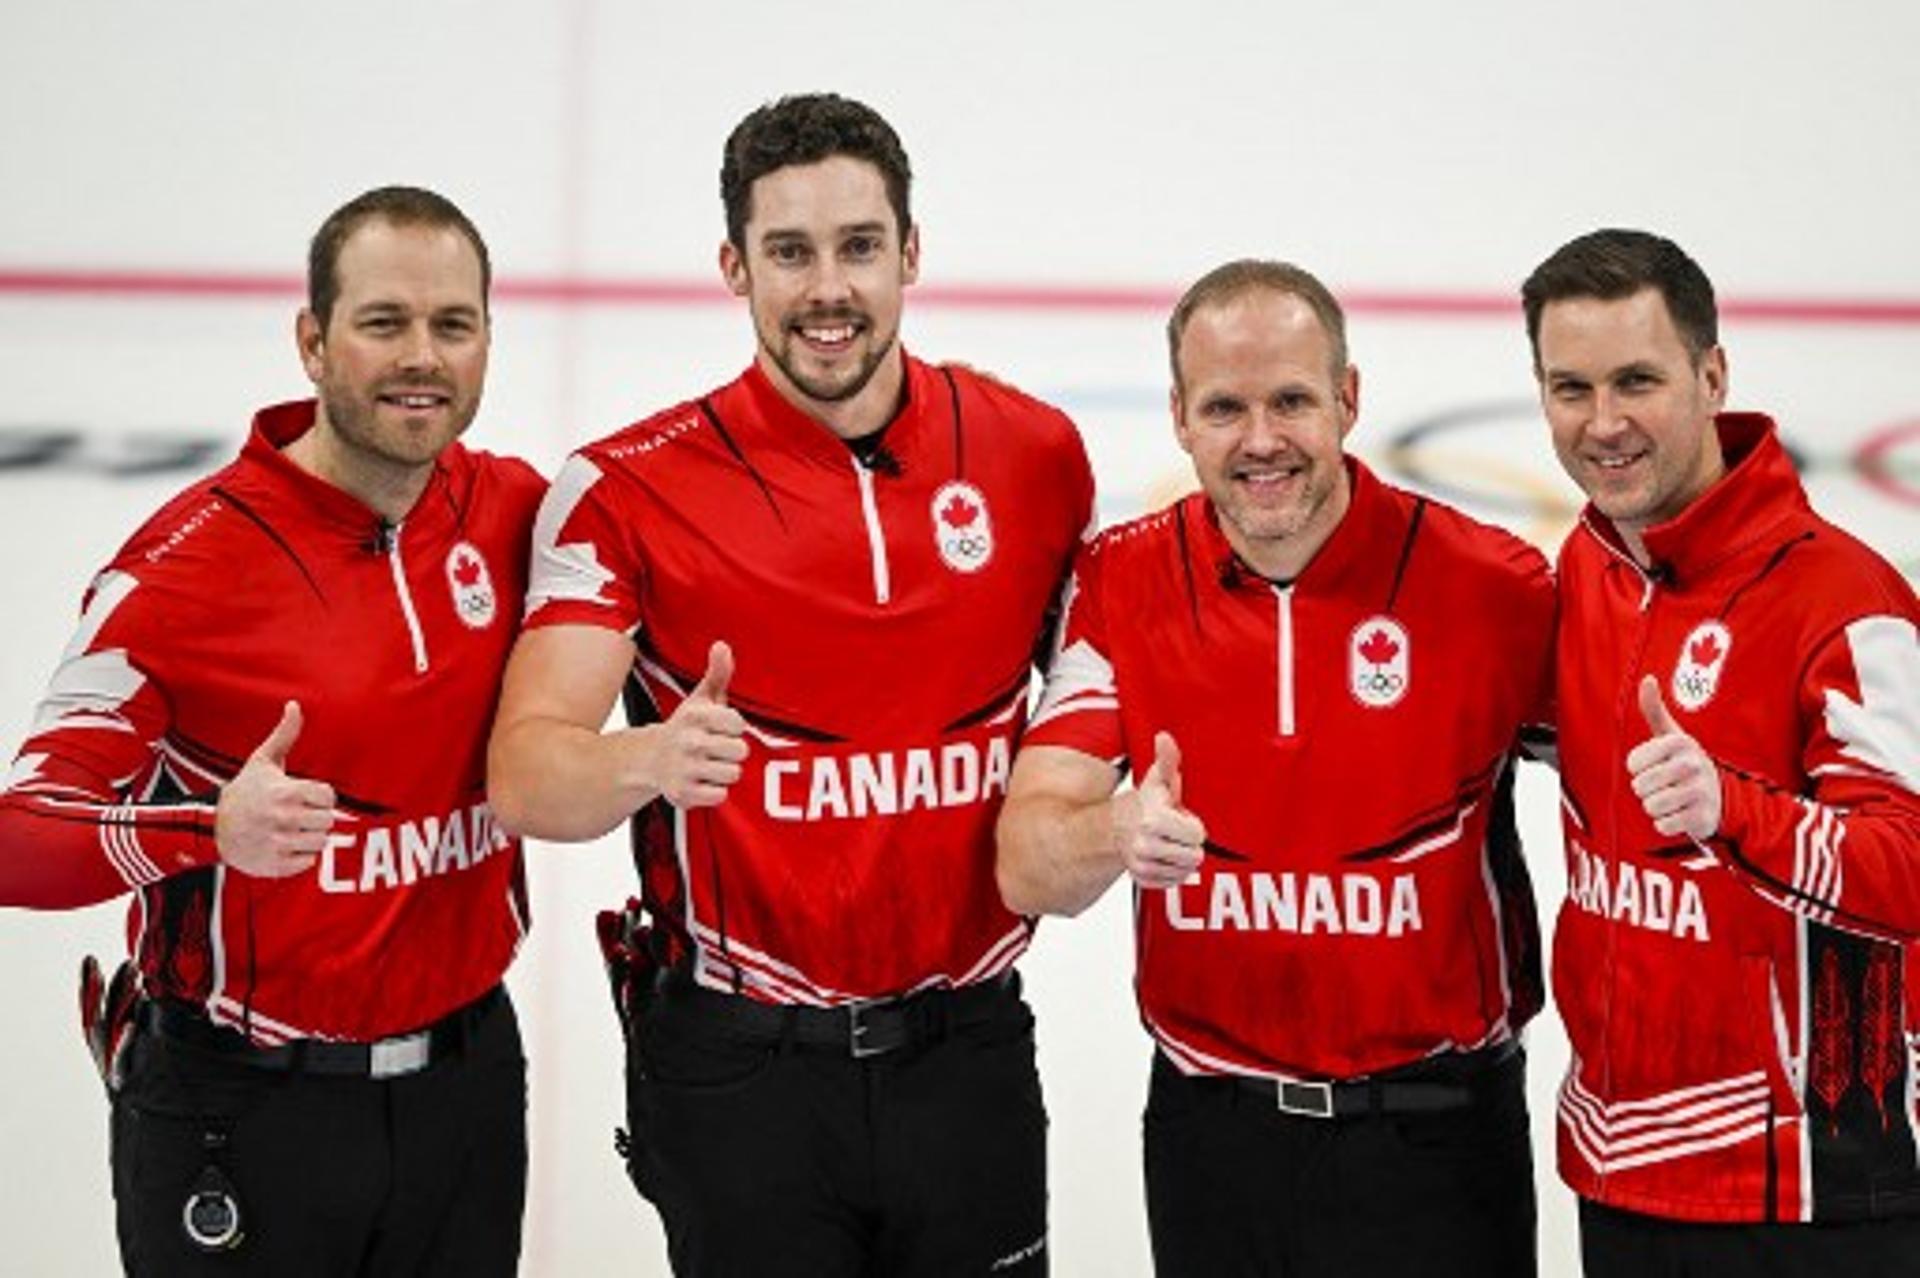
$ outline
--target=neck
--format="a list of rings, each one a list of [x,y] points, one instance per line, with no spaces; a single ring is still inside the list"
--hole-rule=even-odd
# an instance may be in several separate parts
[[[297,467],[358,499],[389,523],[399,523],[414,507],[432,475],[433,463],[411,466],[376,458],[342,440],[332,426],[322,405],[317,410],[313,426],[283,449],[283,455]]]
[[[820,424],[842,440],[856,439],[871,434],[886,425],[898,411],[904,392],[904,359],[897,340],[889,348],[865,385],[851,397],[838,400],[819,400],[807,394],[792,382],[763,349],[756,354],[756,361],[782,397],[796,409]]]

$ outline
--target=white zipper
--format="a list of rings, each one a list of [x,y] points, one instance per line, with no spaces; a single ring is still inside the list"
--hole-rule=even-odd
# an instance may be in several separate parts
[[[872,471],[855,459],[850,459],[860,488],[862,510],[867,532],[870,552],[875,600],[879,604],[889,603],[891,594],[890,571],[883,531],[878,514]]]
[[[1276,586],[1272,587],[1278,601],[1278,699],[1279,733],[1284,738],[1292,738],[1296,732],[1296,715],[1294,681],[1294,640],[1291,610],[1291,586]]]
[[[388,559],[395,588],[408,629],[413,648],[415,673],[425,673],[430,668],[423,634],[407,583],[400,551],[402,525],[396,524],[390,528],[388,539]]]

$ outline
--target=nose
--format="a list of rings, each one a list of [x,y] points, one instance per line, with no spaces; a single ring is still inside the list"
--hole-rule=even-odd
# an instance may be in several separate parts
[[[851,292],[849,277],[844,265],[834,253],[821,253],[815,258],[808,280],[807,299],[815,306],[841,304],[849,299]]]
[[[428,321],[423,320],[409,327],[400,351],[400,362],[402,367],[411,370],[428,370],[440,368],[443,356]]]
[[[1628,414],[1620,398],[1610,388],[1602,387],[1595,391],[1589,433],[1595,437],[1604,440],[1613,439],[1624,433],[1630,423]]]
[[[1247,429],[1242,445],[1243,452],[1264,456],[1279,452],[1286,445],[1287,439],[1279,415],[1263,405],[1256,405],[1248,416]]]

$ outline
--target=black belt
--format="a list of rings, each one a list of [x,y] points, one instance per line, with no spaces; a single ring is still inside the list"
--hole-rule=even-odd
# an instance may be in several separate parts
[[[138,1015],[143,1028],[161,1038],[209,1051],[255,1068],[382,1080],[406,1076],[422,1071],[462,1049],[475,1026],[505,998],[504,987],[497,985],[478,998],[419,1031],[368,1042],[346,1042],[307,1038],[272,1047],[254,1044],[237,1030],[213,1024],[199,1011],[178,1003],[158,1001],[143,1004]]]
[[[1018,975],[1010,972],[992,980],[962,987],[938,987],[899,997],[863,1000],[826,1007],[766,1003],[697,986],[674,973],[661,986],[666,1001],[695,1019],[738,1041],[787,1044],[836,1050],[858,1060],[940,1041],[953,1029],[990,1020],[1019,991]]]
[[[1443,1113],[1471,1108],[1477,1104],[1488,1080],[1521,1054],[1517,1038],[1471,1053],[1452,1053],[1371,1078],[1345,1081],[1282,1080],[1233,1076],[1232,1085],[1271,1103],[1283,1114],[1324,1119],[1338,1119],[1378,1115]]]

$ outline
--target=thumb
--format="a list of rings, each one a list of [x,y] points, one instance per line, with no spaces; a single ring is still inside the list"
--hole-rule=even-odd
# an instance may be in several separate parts
[[[1156,781],[1166,789],[1171,803],[1177,807],[1180,802],[1181,781],[1180,770],[1181,755],[1177,742],[1170,732],[1160,731],[1154,735],[1154,761],[1149,772],[1149,781]]]
[[[283,768],[302,729],[304,719],[298,701],[287,701],[280,720],[254,752],[255,757]]]
[[[728,685],[733,674],[734,664],[730,647],[725,641],[717,640],[710,647],[707,667],[700,681],[689,694],[689,699],[700,697],[721,705],[725,705]]]
[[[1639,686],[1639,705],[1649,729],[1656,735],[1680,733],[1681,729],[1666,706],[1658,681],[1652,674],[1643,676]]]

